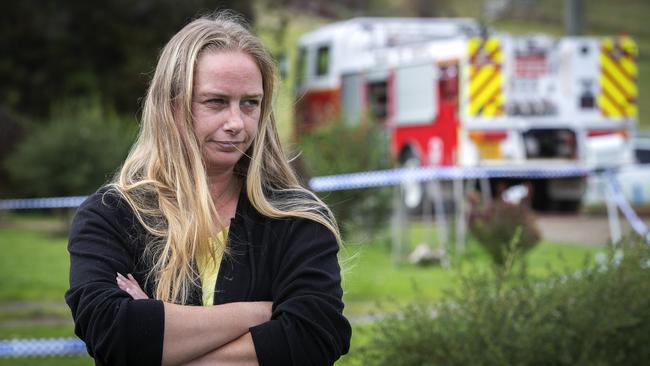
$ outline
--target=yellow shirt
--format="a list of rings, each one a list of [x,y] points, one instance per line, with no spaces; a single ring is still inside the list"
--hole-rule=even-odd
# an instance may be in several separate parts
[[[215,259],[213,262],[210,256],[197,259],[197,264],[202,286],[202,302],[203,306],[209,306],[213,305],[214,299],[215,288],[221,261],[223,256],[223,250],[217,250],[215,241],[211,240],[210,243],[211,247],[214,252]],[[228,227],[225,227],[218,235],[222,241],[222,243],[226,243],[228,232]]]

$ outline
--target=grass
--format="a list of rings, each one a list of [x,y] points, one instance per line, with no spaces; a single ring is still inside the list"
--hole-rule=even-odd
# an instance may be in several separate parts
[[[3,280],[0,284],[0,339],[55,337],[73,337],[73,326],[66,306],[63,301],[63,294],[67,288],[68,260],[65,237],[34,229],[39,221],[45,227],[56,227],[56,220],[21,215],[3,219],[9,223],[0,228],[0,276]],[[443,298],[445,289],[452,289],[456,284],[458,272],[475,268],[486,268],[490,265],[488,257],[476,243],[470,242],[458,265],[450,269],[435,267],[418,267],[406,264],[395,264],[391,261],[389,244],[381,240],[376,243],[359,245],[349,244],[343,252],[346,314],[353,322],[365,315],[379,311],[391,311],[410,301],[435,301]],[[543,242],[528,255],[529,270],[535,275],[544,276],[554,269],[581,267],[586,258],[590,259],[603,248],[557,243]],[[0,359],[0,365],[21,365],[42,364],[46,365],[91,364],[89,358],[65,358],[12,359]],[[372,324],[355,324],[351,352],[364,343],[368,332],[372,331]],[[411,224],[409,242],[419,243],[436,233],[420,224]],[[338,364],[345,365],[348,361],[344,359]],[[22,228],[12,228],[14,222]]]
[[[59,218],[37,213],[24,213],[17,215],[3,215],[0,219],[0,250],[3,254],[0,258],[0,298],[0,340],[9,339],[74,337],[73,325],[68,308],[63,299],[63,294],[67,288],[69,266],[66,248],[67,240],[63,229],[66,223]],[[9,365],[92,365],[93,361],[87,356],[82,357],[69,357],[0,359],[0,366]]]
[[[411,301],[435,301],[443,297],[445,291],[455,288],[458,275],[467,271],[487,269],[491,266],[489,257],[477,243],[470,239],[466,250],[448,270],[439,266],[419,267],[404,263],[395,265],[390,256],[390,248],[386,243],[359,245],[348,245],[344,251],[343,259],[346,314],[352,318],[364,315],[376,310],[379,304],[384,309],[392,309]],[[604,249],[599,247],[543,241],[528,254],[526,258],[528,271],[532,276],[541,277],[566,269],[581,268],[594,258],[595,254]],[[429,231],[418,224],[411,226],[411,243],[422,243],[422,234]]]
[[[17,229],[3,229],[0,235],[0,247],[3,254],[0,258],[0,278],[4,278],[0,288],[0,299],[7,300],[55,300],[62,301],[64,292],[67,288],[67,275],[69,268],[66,249],[67,239],[36,232]]]
[[[85,356],[73,356],[67,357],[50,357],[49,358],[39,357],[22,358],[0,359],[0,366],[32,366],[36,365],[43,366],[90,366],[95,364],[92,358]]]

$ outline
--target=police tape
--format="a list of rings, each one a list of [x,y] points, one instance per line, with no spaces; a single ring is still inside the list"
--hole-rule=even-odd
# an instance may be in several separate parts
[[[473,167],[469,168],[451,167],[436,167],[402,168],[318,177],[312,178],[309,182],[309,187],[316,192],[380,187],[398,185],[406,183],[436,180],[479,179],[496,178],[517,178],[536,179],[586,176],[594,173],[594,169],[578,165],[557,167],[553,166],[529,167]],[[40,209],[57,208],[77,208],[88,196],[72,196],[70,197],[36,198],[22,199],[10,199],[0,200],[0,210]]]
[[[88,196],[72,196],[70,197],[35,198],[29,199],[10,199],[0,200],[0,210],[36,209],[59,208],[74,208],[79,206]]]
[[[438,167],[404,168],[318,177],[312,178],[309,182],[309,187],[315,191],[328,191],[369,188],[398,185],[407,183],[437,180],[481,179],[494,178],[511,178],[542,179],[586,176],[596,172],[593,168],[577,165],[575,166],[545,166],[535,167],[525,166],[519,167],[515,166],[505,167]]]
[[[69,356],[76,356],[87,355],[85,343],[77,338],[47,338],[45,339],[24,339],[4,340],[0,341],[0,358],[31,357]]]
[[[615,175],[610,171],[605,171],[604,175],[611,190],[611,198],[619,209],[632,228],[637,234],[645,239],[646,243],[650,243],[650,231],[647,226],[639,217],[626,199],[619,182]]]

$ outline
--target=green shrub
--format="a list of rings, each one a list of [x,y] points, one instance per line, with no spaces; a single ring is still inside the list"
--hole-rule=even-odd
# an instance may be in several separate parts
[[[411,305],[398,315],[389,317],[376,325],[369,342],[359,354],[364,364],[373,365],[563,365],[642,365],[650,359],[650,248],[638,239],[631,242],[624,252],[609,256],[606,263],[593,265],[581,271],[553,277],[544,281],[535,281],[528,277],[512,276],[506,278],[493,274],[477,273],[464,277],[461,288],[439,305]]]
[[[498,200],[494,200],[473,214],[470,220],[470,232],[490,255],[496,265],[503,266],[510,251],[515,251],[517,255],[522,255],[537,245],[541,237],[532,212],[526,205],[521,204],[517,205]]]
[[[320,176],[371,171],[389,168],[388,145],[384,129],[374,124],[363,124],[352,127],[338,121],[301,137],[299,145],[302,152],[301,157],[306,165],[307,175],[312,176]],[[342,228],[346,233],[356,229],[371,235],[379,227],[385,223],[391,213],[391,188],[377,188],[348,190],[325,192],[319,193],[320,197],[327,203],[334,213]]]
[[[13,196],[33,196],[37,197],[79,195],[92,193],[114,173],[125,157],[135,135],[135,121],[131,126],[101,106],[97,99],[83,99],[63,103],[53,108],[50,119],[47,123],[32,125],[26,136],[7,159],[7,168],[11,181]]]

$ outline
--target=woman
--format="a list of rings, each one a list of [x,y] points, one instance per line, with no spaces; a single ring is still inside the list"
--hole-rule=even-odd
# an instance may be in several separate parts
[[[349,349],[351,328],[344,316],[337,254],[341,236],[329,209],[312,194],[300,187],[281,150],[272,109],[275,80],[274,64],[258,38],[226,14],[194,20],[177,33],[163,49],[144,104],[140,135],[114,181],[90,197],[78,209],[70,233],[70,287],[65,296],[73,314],[76,334],[85,341],[90,354],[100,365],[245,364],[276,365],[331,364]]]

